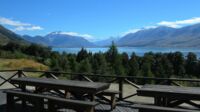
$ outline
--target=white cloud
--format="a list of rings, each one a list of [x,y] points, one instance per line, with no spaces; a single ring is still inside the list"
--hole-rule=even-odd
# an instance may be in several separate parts
[[[42,27],[33,25],[29,23],[25,23],[18,21],[17,21],[10,19],[2,17],[0,17],[0,24],[5,25],[6,25],[10,26],[15,27],[14,30],[15,31],[23,31],[27,30],[30,31],[39,30],[43,30],[43,28]]]
[[[182,27],[182,26],[195,24],[200,23],[200,17],[196,17],[194,18],[193,18],[185,20],[181,20],[172,22],[168,21],[162,21],[156,24],[159,25],[166,26],[176,28]]]
[[[177,28],[181,26],[173,22],[163,21],[156,24],[158,24],[158,25],[172,27],[173,28]]]
[[[7,18],[1,17],[0,18],[0,24],[14,26],[31,26],[31,24],[27,23],[23,23],[19,21],[15,21]]]
[[[131,29],[126,32],[122,33],[122,36],[124,36],[130,33],[135,33],[142,30],[154,28],[159,27],[157,26],[146,26],[143,28],[138,29],[140,28],[137,29]]]
[[[144,29],[148,29],[157,28],[159,26],[145,26]]]
[[[75,32],[60,32],[60,34],[65,34],[75,36],[79,36],[91,41],[95,40],[93,39],[95,38],[91,35],[87,34],[82,34]]]
[[[13,30],[16,31],[24,31],[25,30],[30,31],[39,30],[43,30],[43,28],[39,26],[32,26],[28,27],[20,26],[18,27],[17,27]]]
[[[146,26],[142,28],[132,29],[129,30],[123,33],[122,32],[122,36],[124,36],[130,33],[135,33],[139,31],[147,29],[156,28],[160,26],[165,26],[175,28],[179,28],[184,26],[189,25],[200,23],[200,17],[197,17],[193,18],[184,20],[172,21],[163,21],[159,22],[154,25],[150,26]]]

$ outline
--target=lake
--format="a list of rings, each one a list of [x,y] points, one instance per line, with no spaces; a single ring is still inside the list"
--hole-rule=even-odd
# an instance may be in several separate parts
[[[174,52],[178,51],[182,52],[185,56],[189,53],[187,52],[192,52],[196,54],[198,58],[199,56],[200,58],[200,49],[194,48],[156,48],[140,47],[118,47],[119,54],[120,53],[126,52],[129,56],[134,52],[139,56],[143,56],[145,54],[143,53],[149,52],[151,51],[155,53],[159,52],[164,53]],[[74,54],[78,53],[81,49],[82,48],[53,48],[53,51],[57,51],[61,53],[63,52],[70,53],[74,53]],[[105,52],[110,48],[106,47],[101,47],[103,48],[84,48],[89,52],[95,53],[100,52]]]

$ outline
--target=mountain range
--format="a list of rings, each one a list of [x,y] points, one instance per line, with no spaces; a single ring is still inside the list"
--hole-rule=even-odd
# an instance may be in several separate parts
[[[173,28],[164,26],[160,26],[155,28],[147,29],[143,29],[139,31],[134,33],[130,33],[120,38],[109,38],[105,40],[95,42],[91,42],[80,36],[75,36],[71,35],[61,32],[53,32],[48,34],[44,36],[37,36],[31,37],[33,36],[25,35],[21,36],[11,31],[0,25],[0,44],[5,44],[9,42],[9,41],[13,41],[23,43],[35,43],[53,47],[96,47],[109,46],[113,40],[117,46],[141,47],[183,47],[181,48],[190,47],[195,47],[200,48],[200,24],[196,24],[194,25],[187,26],[180,28]]]
[[[116,44],[119,46],[125,46],[144,47],[200,47],[200,24],[197,24],[193,25],[180,28],[172,28],[170,27],[162,26],[155,28],[141,30],[135,33],[131,33],[126,35],[118,40]]]
[[[104,46],[102,47],[107,46],[109,46],[113,43],[111,42],[117,43],[117,41],[121,38],[117,37],[119,38],[115,37],[110,37],[110,38],[98,41],[92,42],[97,46]]]
[[[94,44],[90,42],[84,38],[79,36],[74,36],[66,34],[62,32],[54,32],[50,33],[44,36],[37,36],[33,37],[26,35],[25,35],[21,37],[28,41],[34,43],[40,44],[53,47],[95,47],[95,44]]]

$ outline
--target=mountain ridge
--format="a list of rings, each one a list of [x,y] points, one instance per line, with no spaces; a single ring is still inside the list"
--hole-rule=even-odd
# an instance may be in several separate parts
[[[117,46],[121,47],[125,46],[132,47],[180,47],[184,48],[189,47],[189,48],[194,47],[200,48],[200,24],[195,24],[193,25],[187,26],[180,28],[174,28],[163,26],[155,27],[157,28],[143,29],[134,33],[130,33],[120,38],[110,38],[103,40],[95,42],[90,42],[86,39],[84,37],[71,35],[58,31],[60,32],[53,32],[48,34],[44,36],[33,36],[25,35],[21,36],[9,30],[1,25],[0,26],[0,44],[5,44],[11,41],[14,42],[18,42],[23,44],[32,43],[42,44],[42,45],[54,47],[105,47],[109,46],[113,40]]]
[[[22,44],[29,44],[29,42],[25,40],[19,35],[18,35],[15,33],[11,31],[4,27],[5,26],[0,25],[0,44],[3,45],[7,44],[9,42],[16,42]]]
[[[119,46],[125,46],[140,47],[138,46],[147,47],[200,47],[200,24],[197,24],[193,25],[187,26],[180,28],[175,28],[165,27],[161,26],[156,28],[142,30],[135,33],[132,33],[128,34],[121,38],[115,43]]]
[[[37,36],[33,37],[25,35],[24,34],[23,38],[31,42],[40,44],[53,47],[95,47],[95,45],[82,37],[78,36],[74,36],[66,34],[64,34],[61,32],[53,32],[51,33],[50,33],[44,36]]]
[[[120,38],[116,37],[110,37],[110,38],[98,41],[93,42],[95,45],[104,47],[109,46],[113,43],[112,42],[116,43]]]

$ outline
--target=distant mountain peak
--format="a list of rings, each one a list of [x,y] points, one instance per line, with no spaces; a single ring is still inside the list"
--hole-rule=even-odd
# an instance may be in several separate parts
[[[94,47],[95,45],[84,38],[80,36],[76,36],[68,34],[67,32],[55,31],[56,32],[52,32],[44,36],[38,36],[34,38],[28,38],[28,36],[24,36],[25,39],[31,42],[41,44],[48,46],[57,47]]]
[[[140,46],[145,47],[143,46],[164,47],[195,47],[200,47],[200,38],[199,40],[200,34],[200,24],[195,24],[193,25],[187,26],[179,28],[174,28],[165,26],[161,26],[154,28],[143,30],[141,30],[137,32],[132,34],[130,33],[122,37],[117,43],[118,46]]]
[[[102,40],[101,40],[94,42],[95,45],[102,46],[109,46],[113,43],[112,42],[116,43],[120,38],[121,37],[109,37],[109,38]]]
[[[61,37],[65,36],[69,38],[70,36],[71,38],[74,37],[72,38],[76,37],[85,38],[81,36],[76,34],[77,33],[71,32],[66,32],[58,31],[54,31],[56,32],[52,32],[46,35],[47,36],[57,37]]]
[[[55,31],[48,34],[49,35],[55,35],[62,34],[62,31]]]

